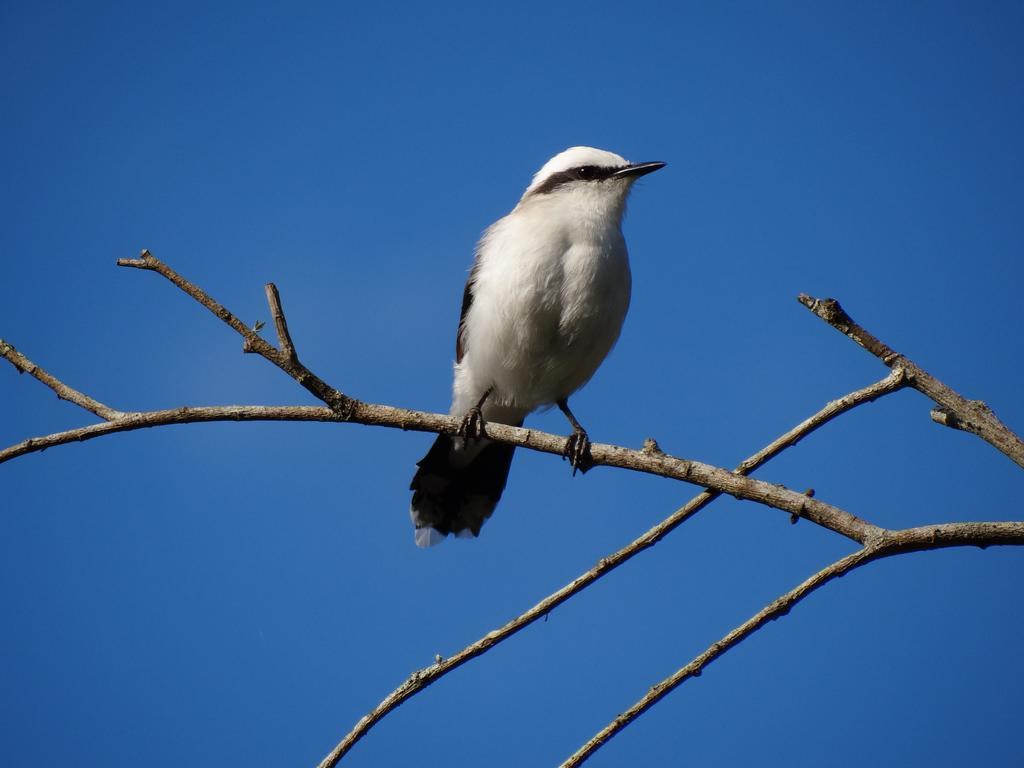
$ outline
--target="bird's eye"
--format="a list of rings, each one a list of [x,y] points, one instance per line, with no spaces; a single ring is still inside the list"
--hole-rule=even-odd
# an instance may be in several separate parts
[[[590,180],[595,178],[595,168],[592,166],[584,166],[576,169],[576,176],[582,180]]]

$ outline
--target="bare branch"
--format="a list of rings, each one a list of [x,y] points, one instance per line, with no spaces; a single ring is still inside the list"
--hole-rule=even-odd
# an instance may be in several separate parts
[[[846,511],[778,485],[743,477],[724,469],[696,461],[672,457],[655,448],[636,451],[616,446],[593,444],[591,448],[591,464],[613,466],[681,480],[789,512],[793,520],[803,517],[863,544],[882,530]],[[245,346],[278,366],[337,413],[342,421],[423,431],[457,433],[459,423],[447,416],[359,402],[331,387],[295,359],[271,346],[224,307],[151,254],[148,250],[142,250],[140,260],[120,259],[118,265],[158,272],[243,336]],[[160,425],[159,417],[119,422],[119,429],[91,429],[75,430],[27,440],[0,453],[1,460],[109,433]],[[488,437],[497,441],[563,456],[568,439],[556,435],[497,424],[488,424]],[[275,290],[267,290],[272,312],[281,316],[284,338],[288,338],[279,301],[274,302]],[[178,419],[165,423],[182,423]]]
[[[435,665],[415,672],[357,724],[319,764],[319,768],[331,768],[380,720],[407,700],[450,672],[522,630],[636,555],[656,544],[676,528],[721,495],[718,491],[705,490],[671,515],[626,546],[599,561],[597,565],[570,582],[500,628],[491,632],[447,659],[441,659]],[[904,386],[902,373],[895,370],[884,379],[829,403],[822,409],[741,463],[734,472],[741,475],[748,474],[826,423],[861,404],[871,402]],[[661,453],[652,439],[645,448],[646,453]]]
[[[58,398],[75,404],[106,420],[116,419],[123,415],[120,411],[115,410],[92,398],[66,385],[51,375],[20,353],[10,344],[0,338],[0,354],[10,362],[21,373],[28,373],[54,391]]]
[[[157,272],[209,310],[243,337],[246,350],[255,352],[280,368],[317,398],[342,415],[346,415],[355,404],[354,400],[328,385],[294,358],[294,348],[291,355],[276,349],[251,330],[234,315],[197,286],[187,280],[154,256],[147,250],[143,250],[139,259],[118,259],[117,265]],[[279,302],[276,309],[280,312]],[[283,313],[280,313],[283,325]]]
[[[975,434],[993,446],[1020,466],[1024,468],[1024,441],[1001,422],[984,402],[968,400],[929,374],[903,355],[894,351],[855,322],[835,299],[817,299],[806,294],[800,294],[797,300],[820,318],[874,355],[890,368],[899,367],[905,370],[908,384],[933,400],[940,408],[932,412],[932,418],[938,423]]]
[[[89,440],[106,435],[154,427],[189,423],[223,421],[297,421],[344,422],[345,418],[325,406],[276,406],[230,405],[226,406],[185,407],[147,412],[125,413],[106,422],[29,439],[0,451],[0,464],[26,454],[43,451],[51,447]]]
[[[797,603],[828,582],[872,561],[906,552],[965,546],[1024,545],[1024,522],[983,522],[946,524],[886,532],[867,546],[831,564],[772,602],[741,625],[731,631],[673,674],[651,687],[645,695],[601,730],[562,764],[559,768],[574,768],[582,764],[613,737],[686,680],[700,675],[706,666],[770,621],[786,615]]]
[[[674,457],[656,450],[636,450],[604,444],[591,444],[592,464],[617,467],[684,481],[789,512],[791,516],[802,517],[863,544],[882,530],[846,511],[780,485],[741,476],[722,468],[696,461]],[[145,413],[130,413],[109,423],[30,439],[0,452],[0,462],[47,448],[113,433],[190,421],[249,420],[237,410],[241,406],[222,406],[227,409],[218,418],[212,410],[184,408]],[[427,413],[348,399],[350,411],[336,414],[334,419],[316,418],[321,421],[335,421],[439,433],[457,434],[461,422],[447,415]],[[565,437],[535,430],[489,423],[486,431],[490,439],[561,456],[566,442]],[[188,419],[178,415],[191,411],[202,413],[201,418]]]

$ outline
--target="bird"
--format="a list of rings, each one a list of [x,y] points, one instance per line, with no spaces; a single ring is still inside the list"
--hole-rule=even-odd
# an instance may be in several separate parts
[[[590,438],[568,406],[568,398],[590,380],[618,339],[630,303],[631,275],[626,244],[621,229],[627,198],[635,180],[667,165],[662,161],[631,163],[613,152],[577,145],[554,156],[539,169],[512,211],[487,228],[478,243],[465,287],[456,340],[451,416],[461,419],[458,435],[440,434],[421,461],[409,487],[413,492],[410,508],[416,546],[431,547],[452,534],[463,539],[477,537],[503,494],[515,448],[486,438],[486,422],[521,426],[528,413],[557,404],[573,428],[563,452],[575,472],[589,468]]]

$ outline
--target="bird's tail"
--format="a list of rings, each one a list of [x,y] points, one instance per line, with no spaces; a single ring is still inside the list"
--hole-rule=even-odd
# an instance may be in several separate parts
[[[503,492],[510,469],[515,447],[481,438],[466,441],[440,433],[429,451],[418,463],[418,468],[409,487],[413,492],[410,514],[415,527],[415,543],[422,548],[441,543],[449,533],[461,537],[478,536],[484,521],[491,515]]]

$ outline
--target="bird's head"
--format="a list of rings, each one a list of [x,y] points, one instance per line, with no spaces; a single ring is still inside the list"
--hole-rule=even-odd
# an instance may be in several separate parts
[[[520,205],[543,200],[571,205],[575,204],[610,213],[618,211],[620,215],[633,182],[639,177],[655,171],[665,166],[664,161],[633,163],[614,153],[590,147],[571,147],[551,158],[536,174],[520,201]]]

